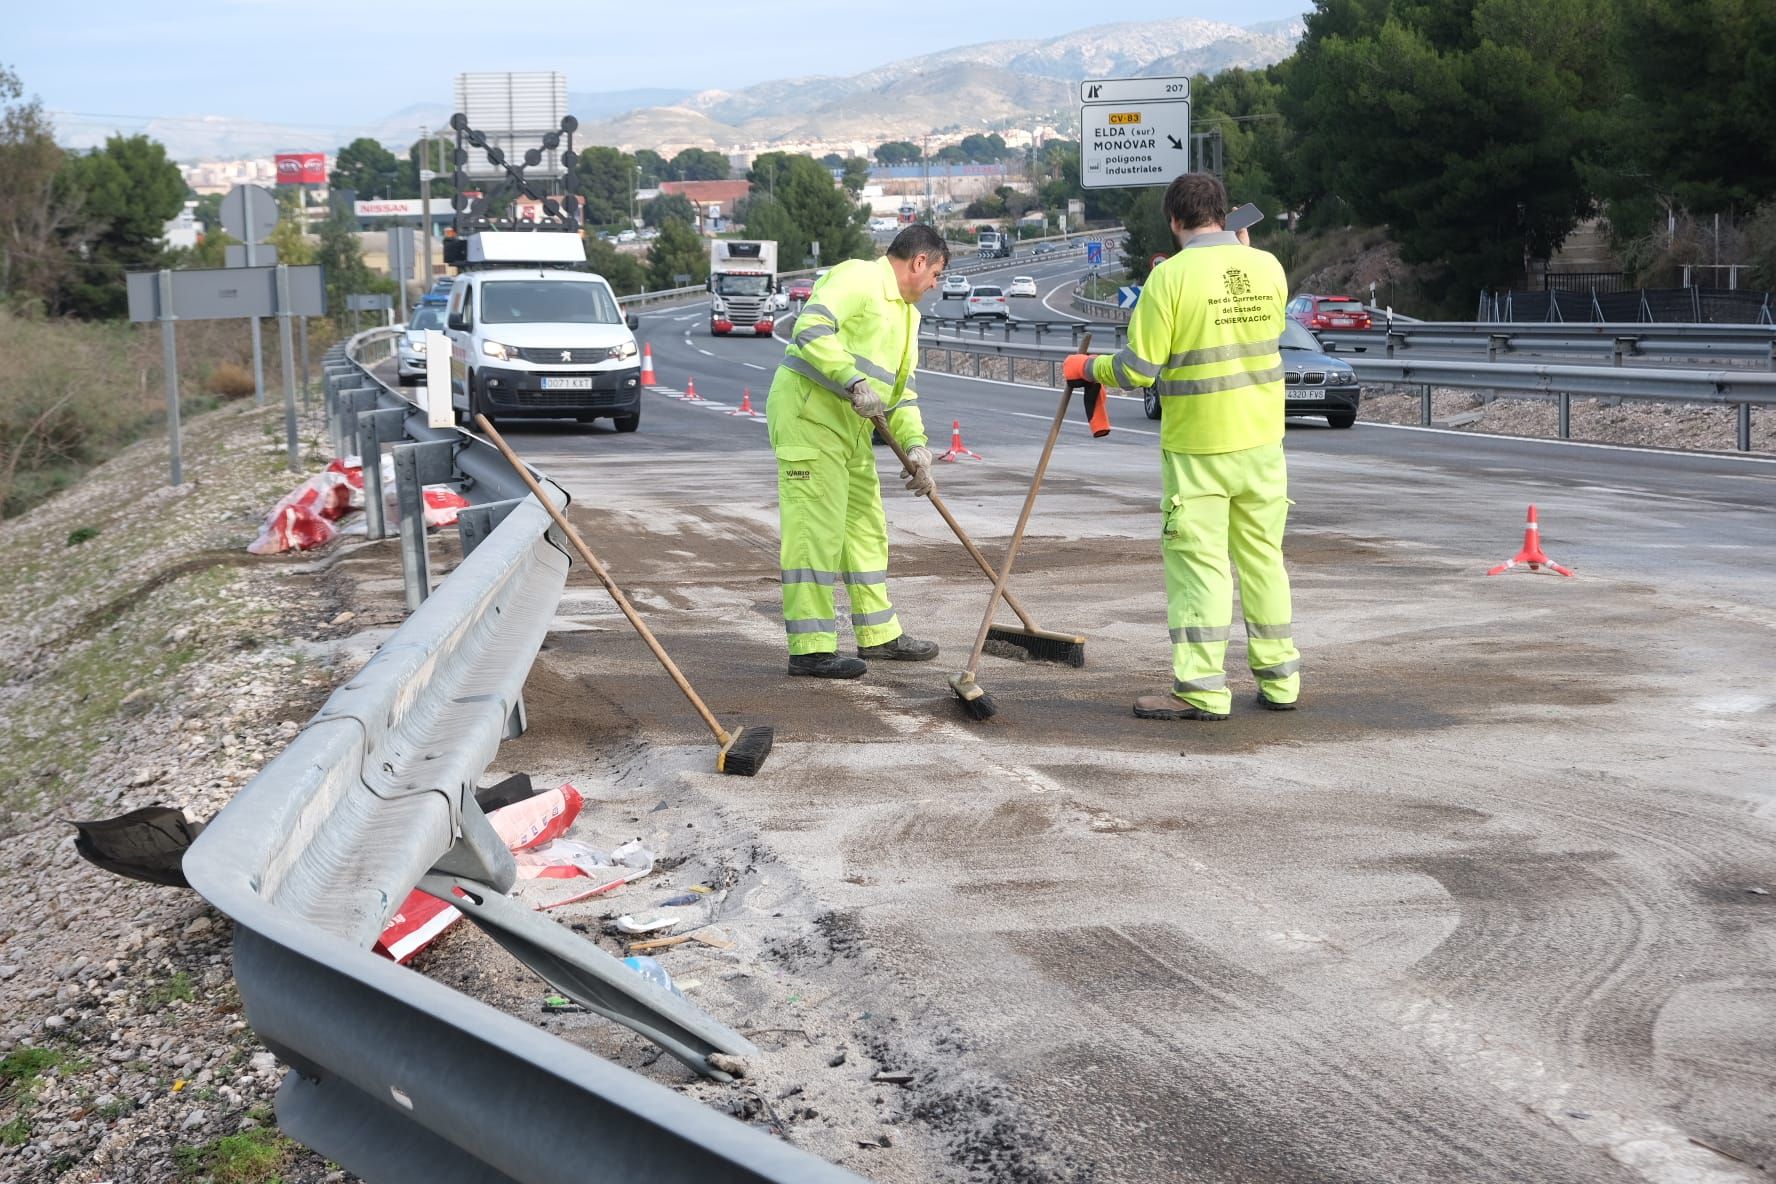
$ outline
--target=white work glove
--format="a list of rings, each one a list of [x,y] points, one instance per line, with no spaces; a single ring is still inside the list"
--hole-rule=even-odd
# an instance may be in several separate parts
[[[916,496],[929,496],[935,489],[935,480],[931,472],[933,455],[929,448],[921,445],[907,451],[907,460],[910,467],[903,469],[901,475],[905,479],[905,487]]]
[[[846,389],[846,395],[857,415],[865,419],[872,419],[884,413],[884,405],[881,399],[870,386],[867,380],[860,377],[852,382]]]

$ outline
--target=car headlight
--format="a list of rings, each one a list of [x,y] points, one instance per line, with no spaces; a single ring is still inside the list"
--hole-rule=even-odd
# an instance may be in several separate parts
[[[610,348],[608,355],[609,360],[621,360],[633,357],[638,353],[635,343],[631,340]]]
[[[484,355],[502,361],[508,361],[515,360],[519,355],[518,349],[493,341],[484,341],[481,348]]]
[[[1328,385],[1343,386],[1353,386],[1359,383],[1354,371],[1330,371]]]
[[[413,352],[418,356],[425,356],[426,352],[426,344],[423,338],[415,340],[411,338],[408,343]]]

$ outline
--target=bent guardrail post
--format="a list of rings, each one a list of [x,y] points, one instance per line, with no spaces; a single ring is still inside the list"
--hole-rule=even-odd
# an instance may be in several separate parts
[[[366,537],[371,540],[381,540],[387,535],[382,480],[382,444],[406,441],[404,425],[406,412],[398,407],[359,412],[357,444],[365,493]]]
[[[454,463],[456,444],[446,440],[396,446],[392,451],[398,509],[403,578],[407,609],[414,612],[430,596],[431,590],[423,486],[453,481],[458,476]]]
[[[759,1054],[755,1046],[687,1001],[642,979],[618,960],[567,929],[498,891],[458,875],[431,873],[418,882],[420,890],[454,906],[516,958],[560,992],[595,1013],[633,1029],[699,1073],[721,1081],[732,1080],[731,1074],[709,1062],[716,1053],[745,1057]]]

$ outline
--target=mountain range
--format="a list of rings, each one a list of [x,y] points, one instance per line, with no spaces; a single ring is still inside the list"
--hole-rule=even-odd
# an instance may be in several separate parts
[[[691,146],[727,151],[787,144],[864,142],[917,138],[927,133],[982,130],[1057,121],[1069,127],[1078,104],[1077,84],[1085,78],[1211,74],[1233,67],[1260,68],[1290,56],[1305,31],[1300,19],[1243,26],[1191,18],[1098,25],[1053,38],[992,41],[913,57],[847,77],[814,76],[766,82],[736,91],[654,88],[599,92],[569,92],[569,108],[581,122],[580,143],[614,145],[627,150],[647,146],[668,155]],[[164,121],[144,129],[180,161],[259,158],[296,145],[289,127],[215,117]],[[417,103],[367,124],[342,140],[366,135],[399,149],[417,140],[421,126],[442,128],[452,111],[446,103]]]

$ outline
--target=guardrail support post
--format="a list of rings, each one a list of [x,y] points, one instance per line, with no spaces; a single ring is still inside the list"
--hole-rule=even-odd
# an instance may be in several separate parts
[[[516,700],[507,718],[505,728],[502,734],[502,740],[510,740],[520,738],[527,730],[527,714],[523,697],[521,693]]]
[[[378,541],[387,536],[384,500],[382,494],[382,443],[405,441],[404,426],[406,411],[399,407],[358,413],[357,441],[364,482],[366,525],[366,538]]]
[[[342,390],[336,398],[332,442],[335,456],[344,457],[357,444],[358,416],[376,409],[380,391],[374,387],[358,387]]]
[[[1432,422],[1432,387],[1427,384],[1420,387],[1420,426],[1430,426]]]
[[[465,559],[492,534],[498,526],[525,499],[519,498],[493,502],[467,507],[459,511],[457,522],[462,553]]]
[[[1752,445],[1752,405],[1748,402],[1742,402],[1737,407],[1736,441],[1738,450],[1742,452],[1750,452]]]
[[[1558,437],[1564,440],[1571,438],[1571,394],[1563,391],[1557,394],[1558,414]]]
[[[449,481],[456,476],[453,464],[456,444],[450,440],[396,446],[393,450],[397,499],[399,510],[403,579],[408,611],[416,611],[430,595],[429,559],[424,511],[423,486]]]

